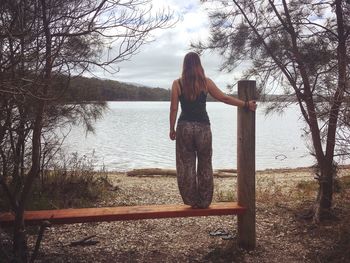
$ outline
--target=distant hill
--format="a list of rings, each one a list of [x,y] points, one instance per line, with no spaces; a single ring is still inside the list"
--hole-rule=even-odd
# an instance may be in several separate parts
[[[74,77],[71,81],[69,89],[66,92],[65,99],[69,101],[170,101],[170,90],[159,88],[152,88],[129,83],[125,83],[117,81],[111,80],[103,80],[95,78],[79,77]]]
[[[110,80],[94,78],[90,78],[79,76],[71,79],[68,90],[64,92],[65,95],[63,99],[65,101],[83,102],[100,101],[170,101],[170,97],[171,93],[170,89],[156,88],[152,88],[134,83],[128,83]],[[270,97],[266,96],[265,99],[268,100],[276,99],[279,97]],[[207,101],[217,101],[209,95]],[[237,94],[233,94],[233,96],[237,96]],[[60,79],[61,84],[62,79]]]

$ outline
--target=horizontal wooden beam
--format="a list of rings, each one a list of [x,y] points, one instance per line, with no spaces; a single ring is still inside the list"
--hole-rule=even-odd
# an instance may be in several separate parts
[[[180,217],[212,216],[241,214],[246,210],[235,202],[221,202],[213,204],[208,208],[204,209],[194,209],[189,206],[177,204],[173,205],[156,205],[113,207],[91,208],[67,209],[51,210],[25,211],[24,218],[26,225],[37,225],[47,220],[52,224],[67,224],[91,222],[103,222],[130,220],[167,218]],[[8,212],[6,213],[0,213],[0,226],[12,226],[14,219],[14,215]]]

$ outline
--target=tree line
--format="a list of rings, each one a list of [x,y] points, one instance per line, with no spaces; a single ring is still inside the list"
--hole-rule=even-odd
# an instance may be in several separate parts
[[[90,78],[80,76],[76,76],[70,80],[70,84],[68,88],[60,98],[60,101],[66,103],[75,103],[115,101],[170,101],[171,90],[157,87],[155,88],[144,86],[139,86],[129,83],[106,79]],[[267,95],[263,100],[270,101],[276,97],[273,95]],[[207,101],[217,101],[208,94]],[[233,92],[232,96],[237,96],[237,94]],[[59,93],[60,87],[55,90]],[[64,80],[64,77],[59,78]],[[276,99],[281,98],[277,96]],[[61,84],[62,80],[59,81]]]
[[[96,78],[90,78],[80,76],[72,78],[70,86],[65,95],[62,99],[63,99],[69,102],[75,102],[108,101],[169,101],[170,97],[170,90],[161,88],[152,88],[144,86],[138,86],[128,83],[121,82],[112,80],[104,80]]]

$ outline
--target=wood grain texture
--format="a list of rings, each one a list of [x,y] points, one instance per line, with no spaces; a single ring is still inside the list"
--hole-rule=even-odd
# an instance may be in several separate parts
[[[240,108],[238,109],[237,124],[237,192],[238,204],[247,208],[247,212],[238,216],[238,244],[245,249],[254,249],[256,245],[256,230],[255,226],[256,216],[255,211],[256,207],[255,200],[255,112]],[[256,99],[256,81],[243,80],[238,82],[238,97],[242,100],[247,101]]]

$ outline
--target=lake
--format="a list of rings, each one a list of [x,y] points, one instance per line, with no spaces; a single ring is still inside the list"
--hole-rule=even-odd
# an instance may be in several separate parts
[[[82,127],[73,127],[64,144],[68,152],[76,152],[80,155],[91,155],[93,151],[96,159],[97,169],[103,166],[109,171],[125,171],[137,168],[175,168],[175,141],[171,141],[168,136],[169,130],[169,102],[108,102],[109,110],[104,114],[103,118],[97,121],[95,125],[96,130],[95,134],[86,134]],[[256,115],[256,170],[271,168],[292,168],[312,165],[315,161],[308,153],[302,131],[303,122],[299,117],[299,110],[297,105],[289,106],[283,114],[264,115],[264,105],[259,105]],[[210,118],[213,137],[213,168],[236,168],[237,108],[222,103],[214,102],[207,102],[207,110]]]

